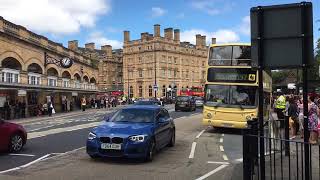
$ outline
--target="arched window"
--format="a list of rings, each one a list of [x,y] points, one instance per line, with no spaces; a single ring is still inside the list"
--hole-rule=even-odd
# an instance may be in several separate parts
[[[84,89],[88,89],[89,80],[88,76],[85,75],[83,78],[83,87]]]
[[[62,74],[62,79],[63,87],[70,87],[70,82],[71,76],[69,72],[68,71],[64,71]]]
[[[48,79],[48,86],[57,86],[58,71],[57,70],[53,68],[49,68],[47,71]]]
[[[33,63],[29,65],[27,69],[28,73],[28,83],[32,85],[40,85],[41,83],[41,74],[43,73],[42,69],[38,64],[34,63]]]
[[[166,96],[166,86],[164,84],[162,90],[162,95],[163,97]]]
[[[22,67],[19,61],[14,58],[10,57],[6,58],[2,61],[2,68],[3,68],[1,72],[1,76],[2,76],[1,80],[4,82],[9,83],[19,83],[20,81],[20,71],[22,68]]]
[[[131,85],[129,91],[130,91],[129,95],[130,93],[130,98],[133,98],[133,87]]]
[[[75,74],[74,75],[75,88],[80,88],[81,86],[81,78],[79,74],[77,73]]]
[[[152,97],[152,94],[153,90],[151,85],[149,85],[149,97]]]
[[[143,95],[143,91],[142,86],[139,86],[139,97],[142,97]]]

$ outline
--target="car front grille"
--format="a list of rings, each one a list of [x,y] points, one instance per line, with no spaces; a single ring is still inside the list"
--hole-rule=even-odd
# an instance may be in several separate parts
[[[111,141],[110,137],[100,137],[100,142],[105,143],[111,143]]]
[[[119,144],[123,143],[123,138],[119,137],[113,137],[112,139],[112,143]]]

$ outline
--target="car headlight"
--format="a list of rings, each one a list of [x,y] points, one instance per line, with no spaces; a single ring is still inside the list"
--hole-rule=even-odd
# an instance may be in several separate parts
[[[246,118],[246,120],[249,120],[247,121],[251,120],[252,120],[252,119],[251,115],[247,115]]]
[[[145,138],[146,140],[147,135],[136,135],[134,136],[130,136],[129,139],[134,142],[144,142]]]
[[[96,138],[97,137],[96,134],[95,134],[91,132],[90,132],[88,136],[88,140],[92,140]]]

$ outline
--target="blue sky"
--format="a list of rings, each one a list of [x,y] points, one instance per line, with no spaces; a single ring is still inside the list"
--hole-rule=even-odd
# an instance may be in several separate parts
[[[129,30],[131,34],[131,39],[140,39],[140,32],[148,32],[153,33],[153,24],[161,24],[161,32],[163,35],[163,29],[169,27],[181,29],[181,40],[186,41],[195,42],[195,34],[199,33],[207,36],[208,43],[212,36],[216,37],[218,42],[230,42],[234,41],[243,42],[250,42],[250,24],[249,12],[251,7],[262,5],[269,5],[281,3],[295,3],[301,1],[289,0],[173,0],[71,0],[67,1],[63,0],[0,0],[1,5],[0,10],[0,15],[6,19],[18,24],[25,26],[29,29],[45,36],[54,41],[62,43],[67,47],[68,40],[79,39],[79,45],[83,47],[86,42],[96,42],[96,48],[100,48],[100,45],[110,44],[116,48],[122,47],[123,35],[123,30]],[[314,24],[314,36],[317,40],[320,36],[319,30],[320,24],[315,20],[320,19],[320,0],[313,1]]]

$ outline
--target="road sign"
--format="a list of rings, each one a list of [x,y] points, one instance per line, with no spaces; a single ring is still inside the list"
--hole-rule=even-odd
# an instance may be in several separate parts
[[[154,86],[153,84],[153,89],[154,91],[158,91],[158,85],[156,83]]]

